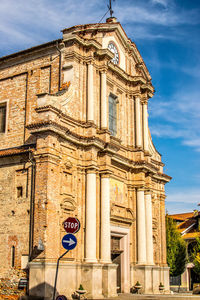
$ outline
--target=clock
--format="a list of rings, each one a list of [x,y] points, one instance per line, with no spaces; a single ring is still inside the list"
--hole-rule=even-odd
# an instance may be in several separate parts
[[[115,45],[111,42],[108,44],[108,49],[114,54],[114,58],[111,60],[114,64],[118,64],[119,62],[119,54],[117,49]]]

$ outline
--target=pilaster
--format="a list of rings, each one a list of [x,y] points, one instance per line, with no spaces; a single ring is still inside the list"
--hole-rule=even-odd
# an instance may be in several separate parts
[[[137,188],[137,242],[138,246],[137,250],[138,260],[138,264],[146,264],[146,229],[145,210],[144,192],[144,188]]]
[[[147,109],[148,103],[149,102],[145,101],[143,103],[142,109],[143,107],[143,128],[144,144],[144,151],[148,152],[149,151],[148,138],[148,113]]]
[[[152,265],[153,263],[153,241],[152,224],[152,207],[151,192],[152,191],[149,190],[145,191],[145,203],[146,227],[146,249],[147,263],[148,265]]]
[[[110,245],[111,241],[110,232],[110,173],[108,170],[107,172],[101,173],[101,258],[100,262],[103,263],[111,263],[111,254]]]
[[[106,80],[107,76],[106,74],[106,70],[102,70],[100,74],[101,74],[101,129],[105,129],[108,128],[108,104],[106,90]]]
[[[94,92],[93,88],[94,84],[94,75],[93,66],[92,62],[89,62],[87,66],[88,73],[87,74],[87,108],[87,121],[91,121],[94,122]]]
[[[93,263],[97,262],[96,255],[96,168],[88,168],[86,171],[86,225],[85,246],[85,261]]]
[[[135,105],[136,115],[135,113],[136,119],[136,147],[141,148],[142,148],[142,138],[141,121],[141,107],[140,98],[141,97],[137,96],[135,98]]]

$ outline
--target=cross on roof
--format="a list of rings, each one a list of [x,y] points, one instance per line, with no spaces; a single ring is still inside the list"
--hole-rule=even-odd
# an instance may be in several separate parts
[[[112,0],[110,0],[109,0],[109,4],[108,7],[110,11],[110,16],[111,18],[114,12],[112,9],[112,4]],[[113,0],[114,2],[116,0]]]

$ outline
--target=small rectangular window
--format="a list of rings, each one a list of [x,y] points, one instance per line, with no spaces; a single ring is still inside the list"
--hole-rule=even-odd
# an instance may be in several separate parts
[[[12,267],[15,267],[15,246],[12,246],[11,251],[11,263]]]
[[[113,136],[116,136],[117,132],[117,101],[116,97],[111,94],[110,93],[109,100],[109,130]]]
[[[24,187],[20,186],[18,187],[17,188],[17,198],[21,198],[23,195],[23,188]]]
[[[6,103],[1,104],[0,102],[0,133],[5,133],[6,129]]]

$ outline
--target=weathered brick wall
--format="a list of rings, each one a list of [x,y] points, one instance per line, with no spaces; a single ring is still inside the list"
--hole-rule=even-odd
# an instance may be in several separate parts
[[[31,167],[27,164],[20,163],[19,159],[15,158],[5,158],[1,159],[0,178],[0,201],[1,205],[0,214],[0,241],[1,245],[0,250],[0,270],[1,276],[12,267],[12,261],[14,258],[14,267],[18,267],[21,268],[21,261],[22,255],[29,255],[29,232],[30,210],[31,177]],[[12,248],[14,245],[15,257],[13,258]],[[23,191],[19,193],[19,188]]]
[[[5,63],[1,63],[0,68],[0,102],[7,102],[7,130],[6,134],[0,134],[0,148],[4,149],[12,147],[20,146],[24,144],[29,144],[35,142],[34,137],[30,137],[29,132],[25,129],[25,125],[37,120],[37,114],[35,111],[36,106],[37,94],[47,92],[55,93],[58,89],[59,58],[55,48],[50,52],[33,54],[32,56],[26,55],[14,59]]]

